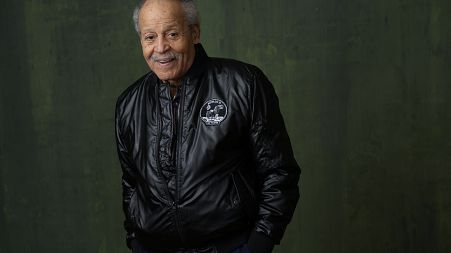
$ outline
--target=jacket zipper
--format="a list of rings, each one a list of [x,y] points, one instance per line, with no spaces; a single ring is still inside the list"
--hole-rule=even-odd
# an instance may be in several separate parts
[[[158,155],[158,153],[160,149],[161,131],[162,127],[160,102],[160,93],[159,88],[160,90],[160,85],[156,85],[155,90],[156,99],[157,103],[157,122],[158,120],[157,129],[157,136],[156,147],[157,153]],[[166,198],[168,201],[169,206],[173,206],[175,202],[171,196],[168,185],[165,182],[164,187],[165,185],[166,195],[167,193]],[[157,170],[161,178],[162,178],[162,170],[160,166],[160,157],[161,156],[157,155],[155,156],[156,158]]]
[[[186,241],[183,234],[182,230],[182,226],[180,222],[180,214],[178,208],[179,201],[180,195],[180,161],[179,163],[181,137],[183,128],[183,109],[185,94],[185,83],[182,83],[181,90],[181,94],[176,94],[176,96],[179,95],[179,99],[177,111],[172,108],[173,116],[173,120],[175,123],[175,129],[176,127],[175,134],[176,134],[173,152],[176,151],[173,157],[175,161],[176,177],[176,183],[175,202],[173,203],[173,207],[175,210],[175,219],[176,227],[183,245],[186,245]],[[173,106],[173,103],[170,104]]]

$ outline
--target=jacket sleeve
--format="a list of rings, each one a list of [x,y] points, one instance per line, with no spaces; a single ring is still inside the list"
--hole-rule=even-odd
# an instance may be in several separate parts
[[[249,238],[248,246],[253,253],[271,252],[275,244],[279,244],[283,236],[285,230],[292,217],[299,198],[299,192],[298,183],[300,175],[300,169],[295,160],[288,135],[283,120],[280,110],[277,96],[272,85],[263,73],[257,68],[254,73],[253,83],[250,96],[251,114],[250,144],[256,167],[257,182],[256,191],[258,198],[258,214],[254,229]]]
[[[132,214],[130,212],[130,205],[131,199],[135,191],[136,187],[136,183],[133,171],[134,171],[134,165],[131,158],[129,141],[127,141],[127,136],[125,132],[126,125],[124,124],[123,115],[123,110],[120,108],[119,103],[116,106],[115,125],[117,150],[120,163],[122,170],[122,201],[123,209],[125,216],[124,227],[126,231],[126,242],[128,247],[131,248],[131,241],[135,238],[134,227],[132,220],[133,220]]]

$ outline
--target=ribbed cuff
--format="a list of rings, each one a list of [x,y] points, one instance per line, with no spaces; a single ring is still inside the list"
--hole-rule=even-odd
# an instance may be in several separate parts
[[[253,231],[250,236],[247,245],[251,253],[271,253],[274,247],[274,243],[272,239],[264,234]]]
[[[136,237],[134,232],[129,232],[128,234],[127,232],[126,240],[126,244],[129,249],[132,249],[132,243],[131,243]]]

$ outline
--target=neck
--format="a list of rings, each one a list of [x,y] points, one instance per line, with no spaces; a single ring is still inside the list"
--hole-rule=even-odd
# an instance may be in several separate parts
[[[172,81],[162,80],[162,83],[169,86],[169,87],[174,88],[179,87],[181,83],[180,81]]]
[[[167,83],[167,85],[171,88],[176,88],[180,86],[180,83]]]
[[[180,85],[180,81],[178,82],[170,82],[166,80],[165,81],[164,79],[163,84],[168,86],[170,89],[170,93],[172,98],[174,98],[177,92],[177,89]]]

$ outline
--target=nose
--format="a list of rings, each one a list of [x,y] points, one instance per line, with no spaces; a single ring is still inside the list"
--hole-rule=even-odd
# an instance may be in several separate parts
[[[157,39],[154,50],[155,51],[158,53],[163,53],[169,49],[169,44],[167,40],[166,40],[164,36],[158,36]]]

